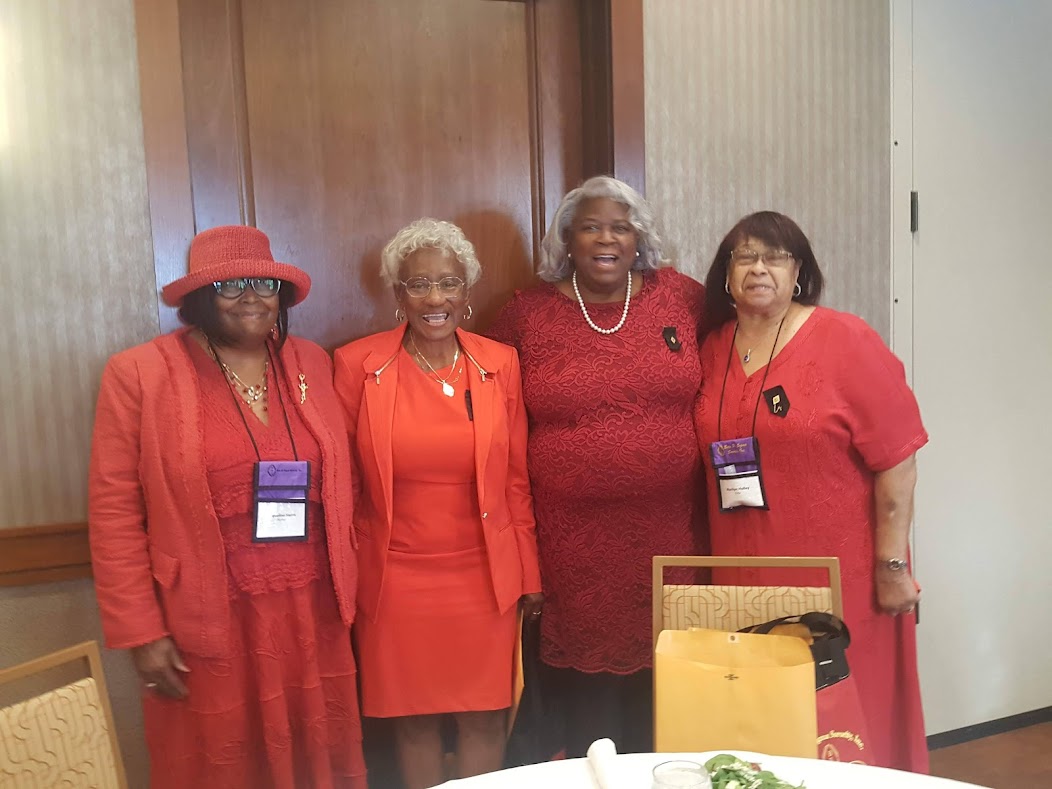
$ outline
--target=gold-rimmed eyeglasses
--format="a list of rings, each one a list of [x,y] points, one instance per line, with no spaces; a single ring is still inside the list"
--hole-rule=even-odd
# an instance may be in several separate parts
[[[449,276],[434,282],[425,277],[414,277],[401,282],[407,294],[411,297],[419,299],[427,297],[433,288],[437,288],[440,295],[445,298],[455,298],[462,295],[466,284],[464,280],[458,277]]]

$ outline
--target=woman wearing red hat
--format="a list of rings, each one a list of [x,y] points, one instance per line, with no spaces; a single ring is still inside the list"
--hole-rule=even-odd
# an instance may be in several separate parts
[[[328,356],[316,344],[288,336],[288,310],[308,295],[311,279],[297,267],[273,261],[267,236],[255,228],[235,226],[201,232],[191,243],[189,274],[162,289],[164,302],[177,308],[186,327],[111,357],[103,374],[95,425],[89,483],[89,523],[95,582],[108,647],[129,649],[144,686],[143,706],[153,789],[199,787],[341,788],[366,786],[354,662],[347,633],[356,609],[357,564],[352,523],[350,456]]]

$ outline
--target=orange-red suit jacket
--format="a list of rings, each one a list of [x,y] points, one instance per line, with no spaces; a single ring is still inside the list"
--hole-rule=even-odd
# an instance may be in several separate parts
[[[89,478],[89,531],[96,590],[107,645],[112,648],[134,647],[170,634],[181,649],[205,657],[225,657],[229,647],[229,612],[227,567],[220,529],[207,480],[197,378],[183,340],[185,328],[112,356],[104,371],[97,408]],[[319,443],[322,459],[322,493],[329,560],[341,618],[349,627],[356,611],[357,562],[353,545],[351,457],[346,442],[342,410],[333,391],[331,362],[322,348],[308,341],[290,337],[281,350],[278,370],[287,376],[288,390],[299,395],[300,372],[308,388],[303,403],[297,395],[285,407],[299,409],[304,422]]]
[[[468,358],[465,365],[473,411],[476,478],[479,508],[495,597],[501,613],[510,609],[523,594],[541,591],[532,501],[526,464],[527,419],[521,393],[521,374],[517,353],[512,347],[457,329],[457,336]],[[349,343],[335,352],[335,386],[344,408],[356,469],[356,481],[362,488],[355,502],[355,523],[360,553],[359,609],[374,621],[380,604],[393,516],[393,493],[392,429],[399,368],[393,361],[400,349],[405,326]]]

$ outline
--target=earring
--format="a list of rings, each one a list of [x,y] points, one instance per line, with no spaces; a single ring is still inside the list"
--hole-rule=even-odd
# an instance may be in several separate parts
[[[276,323],[272,328],[269,334],[271,339],[276,342],[280,337],[280,332]]]
[[[725,293],[729,295],[730,295],[729,282],[730,281],[725,281]]]
[[[396,322],[400,323],[406,320],[406,315],[403,309],[400,307],[395,310],[395,316]]]
[[[802,288],[799,282],[796,282],[794,289],[794,298],[799,297],[802,293]]]
[[[472,317],[473,313],[473,309],[471,305],[467,305],[467,312],[465,316],[465,320],[470,320]]]
[[[637,250],[635,254],[635,258],[638,259],[640,258],[640,252],[637,248]]]

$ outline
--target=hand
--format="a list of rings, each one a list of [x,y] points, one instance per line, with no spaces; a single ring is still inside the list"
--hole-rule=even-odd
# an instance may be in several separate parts
[[[180,675],[190,671],[183,661],[171,637],[165,637],[150,643],[130,649],[135,667],[146,688],[161,695],[175,699],[184,699],[188,694],[188,690]]]
[[[540,616],[545,596],[541,593],[530,593],[522,596],[520,600],[520,607],[525,617],[534,618]]]
[[[883,567],[878,567],[876,573],[876,589],[878,605],[883,612],[890,615],[894,615],[913,612],[920,599],[920,588],[911,575],[907,570],[893,570]]]

